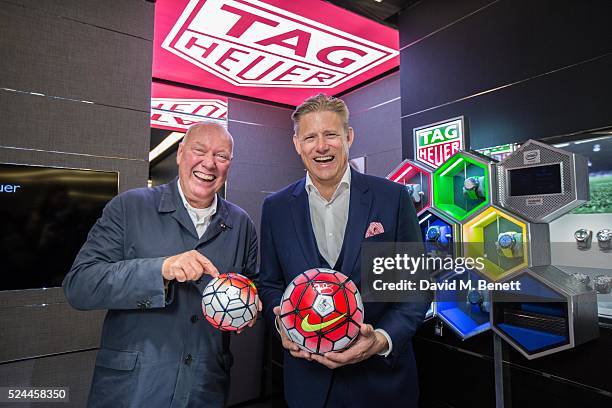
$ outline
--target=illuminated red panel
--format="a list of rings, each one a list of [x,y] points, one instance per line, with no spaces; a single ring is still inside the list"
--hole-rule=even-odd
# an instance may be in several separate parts
[[[216,120],[225,125],[227,118],[227,98],[209,93],[153,82],[152,87],[151,110],[151,127],[181,132],[185,132],[191,124],[204,120]]]
[[[320,0],[285,1],[280,0],[158,0],[156,4],[153,76],[159,78],[296,106],[306,98],[319,92],[336,94],[393,68],[399,65],[397,31]]]
[[[386,178],[397,183],[404,185],[408,192],[414,204],[417,213],[420,214],[431,206],[431,169],[426,166],[422,165],[410,160],[406,159],[392,171],[388,174]]]

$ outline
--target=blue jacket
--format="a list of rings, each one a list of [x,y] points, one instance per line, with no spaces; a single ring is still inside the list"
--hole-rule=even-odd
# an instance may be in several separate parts
[[[285,351],[284,358],[284,374],[285,394],[288,404],[292,407],[316,408],[324,406],[333,375],[349,386],[346,395],[346,406],[355,407],[409,407],[416,406],[418,395],[417,375],[411,340],[415,332],[423,320],[428,304],[424,303],[365,303],[365,322],[385,330],[393,341],[393,351],[388,357],[374,356],[360,363],[331,370],[318,363],[295,358]],[[273,307],[279,305],[285,287],[293,278],[308,269],[324,266],[318,251],[311,224],[308,197],[305,187],[305,178],[270,196],[264,201],[261,225],[261,247],[260,290],[266,318],[273,328]],[[359,286],[361,281],[360,270],[360,249],[370,222],[381,222],[385,232],[368,239],[372,241],[413,242],[422,240],[414,207],[405,189],[397,183],[352,171],[349,212],[342,252],[341,272],[348,276]]]
[[[88,405],[92,407],[181,407],[186,406],[219,407],[224,405],[229,385],[229,371],[231,363],[227,335],[213,328],[203,317],[200,294],[211,277],[205,274],[199,282],[171,282],[165,295],[161,269],[164,258],[194,249],[210,259],[220,272],[235,271],[255,279],[257,244],[255,228],[250,218],[243,210],[219,197],[217,211],[203,237],[199,240],[194,226],[182,202],[175,181],[150,189],[135,189],[118,195],[105,208],[102,216],[91,230],[63,284],[64,291],[71,305],[80,310],[109,309],[103,325],[100,349],[97,356]]]

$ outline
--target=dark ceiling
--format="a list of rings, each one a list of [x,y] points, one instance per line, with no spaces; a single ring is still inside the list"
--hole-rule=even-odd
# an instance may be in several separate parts
[[[361,15],[365,17],[397,29],[398,13],[402,10],[416,3],[421,0],[383,0],[380,2],[373,0],[325,0],[330,3],[334,4],[345,9]]]

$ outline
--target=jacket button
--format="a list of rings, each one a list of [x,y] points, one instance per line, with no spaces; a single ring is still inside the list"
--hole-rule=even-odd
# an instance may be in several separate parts
[[[188,355],[184,358],[184,362],[186,365],[190,365],[192,361],[192,356],[191,354],[186,354]]]
[[[198,317],[196,315],[192,315],[190,319],[190,320],[192,323],[196,323],[198,321]]]

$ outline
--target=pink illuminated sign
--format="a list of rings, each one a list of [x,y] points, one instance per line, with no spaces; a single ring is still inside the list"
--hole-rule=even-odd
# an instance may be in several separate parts
[[[184,132],[194,123],[206,120],[218,121],[225,126],[227,122],[227,114],[228,108],[226,98],[207,93],[157,83],[153,83],[151,103],[151,127],[159,128],[173,131]]]
[[[223,91],[294,105],[299,104],[303,99],[320,91],[335,94],[399,65],[397,32],[320,0],[296,1],[260,0],[158,0],[156,7],[155,49],[153,75],[157,77]]]

